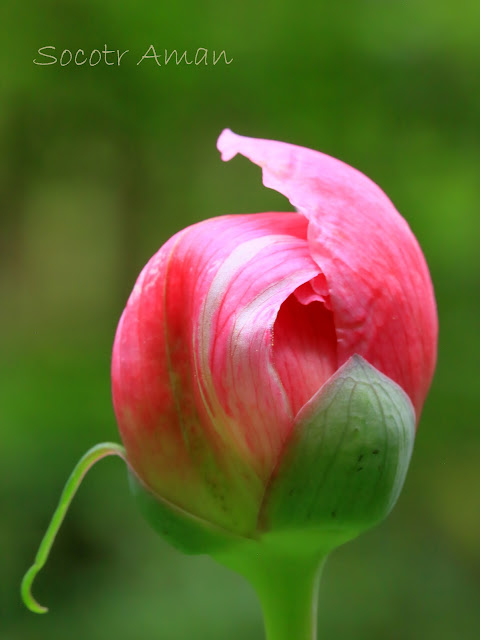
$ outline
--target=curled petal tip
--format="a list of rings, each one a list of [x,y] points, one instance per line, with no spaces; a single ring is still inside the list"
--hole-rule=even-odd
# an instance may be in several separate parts
[[[219,137],[217,141],[217,149],[220,151],[222,160],[224,161],[228,161],[234,157],[239,151],[238,144],[238,139],[242,137],[236,134],[227,128],[223,130]]]

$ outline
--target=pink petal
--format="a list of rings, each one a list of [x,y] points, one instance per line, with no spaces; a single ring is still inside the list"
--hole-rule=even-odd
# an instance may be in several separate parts
[[[311,255],[326,278],[337,333],[339,366],[356,352],[403,387],[413,402],[418,418],[435,369],[438,326],[433,287],[423,255],[408,225],[379,187],[361,173],[340,161],[319,152],[280,142],[247,138],[225,130],[220,137],[217,145],[225,161],[240,153],[263,168],[263,184],[282,193],[309,221],[308,237]]]
[[[238,531],[253,529],[265,482],[277,461],[279,452],[292,427],[299,401],[291,400],[283,385],[286,358],[278,347],[275,363],[272,351],[272,334],[277,314],[282,305],[299,287],[318,276],[319,268],[311,258],[306,238],[307,222],[297,214],[270,214],[218,217],[193,226],[174,236],[150,261],[142,272],[127,305],[116,335],[112,368],[114,406],[130,462],[141,478],[152,490],[191,512]],[[281,315],[281,328],[291,322],[282,310]],[[303,394],[308,399],[312,392],[311,385]],[[279,346],[285,342],[279,329]]]
[[[320,301],[309,299],[308,306],[299,302],[296,292],[282,304],[274,326],[274,359],[275,365],[295,415],[337,370],[336,336],[333,315]]]
[[[266,477],[275,463],[278,452],[291,428],[295,412],[274,366],[272,356],[272,338],[273,326],[280,306],[298,287],[318,274],[318,268],[310,257],[306,240],[306,226],[304,222],[297,228],[305,237],[299,238],[285,232],[285,223],[299,222],[297,215],[257,214],[243,217],[255,232],[248,240],[237,236],[222,263],[216,262],[200,308],[195,315],[199,329],[195,343],[196,365],[202,385],[203,400],[209,408],[213,423],[218,422],[220,432],[228,429],[236,449],[247,455],[261,477]],[[238,218],[220,219],[227,229],[238,224]],[[270,230],[265,229],[265,221],[269,222]]]

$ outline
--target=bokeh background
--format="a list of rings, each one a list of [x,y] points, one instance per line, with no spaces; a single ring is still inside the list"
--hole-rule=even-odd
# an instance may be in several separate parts
[[[22,607],[18,593],[21,576],[29,566],[67,476],[80,455],[97,441],[118,440],[110,399],[109,364],[115,326],[140,268],[169,236],[186,225],[218,214],[289,209],[288,201],[261,186],[260,171],[241,158],[223,165],[215,148],[216,136],[227,126],[242,134],[283,140],[322,150],[359,168],[382,186],[409,222],[425,251],[437,292],[441,328],[438,370],[424,413],[407,482],[395,511],[384,524],[334,553],[326,566],[321,591],[319,637],[341,640],[473,640],[480,637],[480,433],[478,413],[479,378],[480,4],[433,0],[330,2],[191,2],[87,0],[1,1],[0,208],[0,497],[0,636],[2,640],[201,639],[260,640],[263,636],[261,612],[253,591],[243,580],[205,557],[186,558],[161,541],[142,519],[130,497],[122,463],[112,458],[93,470],[78,493],[34,593],[52,609],[47,616],[35,616]],[[38,48],[51,45],[60,51],[104,49],[129,49],[120,66],[37,66]],[[152,43],[163,56],[164,49],[225,51],[232,64],[157,66],[154,59],[135,65]]]

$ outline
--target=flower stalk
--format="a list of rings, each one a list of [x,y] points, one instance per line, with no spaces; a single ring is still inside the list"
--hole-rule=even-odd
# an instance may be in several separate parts
[[[305,562],[299,562],[295,559],[283,559],[280,565],[275,563],[270,567],[268,572],[255,582],[256,590],[262,606],[266,635],[266,640],[315,640],[317,636],[317,614],[318,592],[321,572],[325,559]]]
[[[294,537],[276,536],[267,536],[260,542],[251,541],[242,549],[237,548],[228,553],[215,555],[218,561],[245,577],[255,590],[260,601],[264,619],[266,640],[315,640],[317,636],[317,611],[319,586],[322,570],[330,548],[322,553],[318,551],[318,543],[312,548],[308,539],[304,540],[304,553],[294,539]]]

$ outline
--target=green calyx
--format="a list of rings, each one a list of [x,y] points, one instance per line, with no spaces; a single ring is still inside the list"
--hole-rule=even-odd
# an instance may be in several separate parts
[[[284,454],[268,486],[260,518],[260,529],[273,532],[314,531],[320,536],[334,537],[337,533],[342,542],[375,525],[388,515],[399,495],[405,479],[413,447],[415,432],[415,414],[409,398],[399,386],[359,356],[354,356],[345,363],[299,413],[294,431],[285,448]]]
[[[157,532],[174,547],[187,554],[212,554],[238,544],[245,539],[188,512],[151,492],[140,480],[130,468],[129,477],[130,488],[143,515]]]

